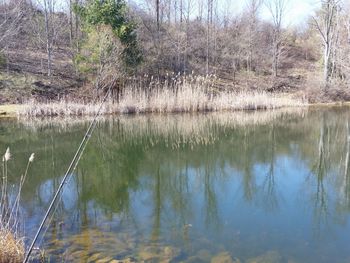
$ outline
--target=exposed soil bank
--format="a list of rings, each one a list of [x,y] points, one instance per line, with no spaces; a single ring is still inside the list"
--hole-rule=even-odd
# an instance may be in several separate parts
[[[0,105],[0,117],[13,117],[18,115],[18,114],[24,106],[23,104],[8,104],[4,105]]]

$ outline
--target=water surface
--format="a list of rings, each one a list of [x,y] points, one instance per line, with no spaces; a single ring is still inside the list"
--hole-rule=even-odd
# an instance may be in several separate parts
[[[134,262],[350,262],[350,167],[350,108],[334,108],[291,111],[181,115],[151,115],[128,117],[117,117],[100,120],[77,169],[65,189],[50,226],[37,245],[49,255],[51,262],[108,262],[114,259]],[[35,152],[36,156],[22,194],[22,216],[25,222],[24,229],[29,242],[35,231],[89,123],[75,120],[61,121],[55,119],[26,121],[0,120],[0,149],[3,153],[8,145],[11,149],[13,157],[9,164],[11,183],[16,187],[30,153]]]

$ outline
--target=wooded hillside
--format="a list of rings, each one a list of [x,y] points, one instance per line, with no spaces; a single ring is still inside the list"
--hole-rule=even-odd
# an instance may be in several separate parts
[[[230,12],[231,8],[221,8],[225,5],[231,5],[230,1],[216,0],[139,0],[135,2],[119,0],[4,0],[0,5],[0,103],[22,102],[31,98],[42,99],[58,99],[65,97],[91,99],[97,89],[112,83],[118,87],[118,97],[131,82],[145,83],[146,87],[154,87],[149,83],[173,83],[182,75],[209,76],[216,90],[263,90],[269,92],[286,92],[308,97],[309,101],[350,100],[349,84],[350,74],[350,17],[347,3],[337,0],[322,0],[318,11],[300,27],[286,26],[286,14],[294,1],[284,0],[244,0],[243,12]],[[260,13],[263,8],[269,10],[270,19],[262,19]]]

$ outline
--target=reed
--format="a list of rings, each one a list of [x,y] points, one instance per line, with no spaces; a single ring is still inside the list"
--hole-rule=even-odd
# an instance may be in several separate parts
[[[105,103],[102,110],[102,114],[158,113],[189,112],[224,111],[251,110],[268,109],[275,109],[287,107],[297,107],[307,105],[306,100],[301,98],[295,98],[285,94],[273,94],[262,91],[221,91],[216,89],[214,85],[215,78],[211,77],[197,77],[189,76],[169,80],[164,82],[156,81],[151,80],[148,85],[140,84],[136,82],[127,84],[118,102],[114,102],[112,98]],[[62,100],[58,102],[38,103],[33,100],[19,110],[18,114],[22,116],[28,116],[32,117],[43,116],[70,116],[95,115],[99,108],[99,104],[87,103],[77,100]]]
[[[22,262],[25,252],[23,237],[20,230],[20,201],[22,189],[25,181],[31,164],[34,160],[34,153],[29,157],[25,171],[21,178],[17,188],[15,189],[9,186],[8,162],[11,160],[12,156],[9,148],[8,147],[2,158],[2,174],[1,181],[0,204],[0,263],[15,262]]]

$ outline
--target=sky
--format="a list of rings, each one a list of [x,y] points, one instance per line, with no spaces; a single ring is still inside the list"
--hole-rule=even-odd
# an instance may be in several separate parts
[[[315,12],[320,6],[321,0],[287,0],[287,4],[285,17],[284,22],[284,26],[301,26],[306,23],[309,17],[315,14]],[[228,6],[231,5],[230,12],[237,13],[242,11],[246,5],[246,0],[218,0],[221,8],[227,10]],[[269,21],[271,18],[271,14],[266,5],[263,5],[260,12],[260,16],[264,19]],[[270,1],[266,0],[264,1]]]
[[[310,16],[314,14],[316,10],[320,7],[321,0],[285,0],[289,2],[286,9],[286,15],[284,21],[284,26],[303,26],[307,21]],[[221,13],[236,14],[242,11],[246,5],[246,0],[217,0]],[[264,19],[269,20],[271,19],[271,15],[269,11],[264,4],[261,9],[260,16]],[[154,0],[126,0],[126,2],[132,2],[145,7],[145,5],[140,3],[156,1]],[[66,0],[54,0],[58,6],[64,7],[68,1]],[[207,2],[207,0],[191,0],[195,2],[200,1]],[[263,0],[266,1],[274,1],[272,0]]]
[[[315,11],[320,8],[320,1],[314,0],[289,0],[286,10],[285,26],[300,26],[306,23],[307,22],[309,17],[315,14]],[[261,14],[263,18],[270,19],[271,14],[270,13],[267,9],[266,7],[262,10]]]

